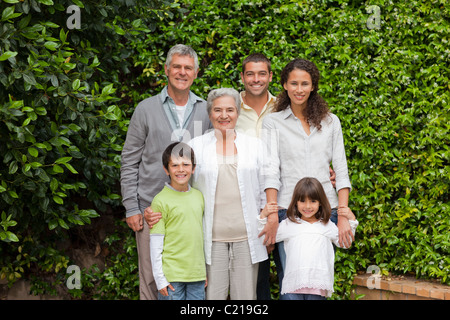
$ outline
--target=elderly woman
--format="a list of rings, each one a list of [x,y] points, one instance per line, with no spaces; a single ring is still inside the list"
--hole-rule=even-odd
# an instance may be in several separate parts
[[[236,299],[243,300],[256,299],[256,288],[258,268],[258,263],[267,259],[267,250],[258,237],[257,222],[256,218],[266,202],[264,191],[262,148],[261,142],[256,138],[245,135],[234,130],[241,106],[239,93],[235,90],[230,88],[222,88],[210,91],[207,101],[207,110],[214,129],[209,132],[190,141],[189,145],[193,148],[197,158],[197,166],[193,178],[192,185],[203,193],[205,201],[204,223],[205,259],[206,257],[208,283],[206,295],[206,299],[226,299],[229,293],[232,300]]]

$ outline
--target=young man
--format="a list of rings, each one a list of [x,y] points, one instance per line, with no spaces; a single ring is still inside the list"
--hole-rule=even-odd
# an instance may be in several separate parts
[[[241,79],[245,90],[240,93],[241,97],[241,111],[236,126],[236,130],[241,131],[249,135],[259,137],[261,136],[261,129],[264,116],[273,111],[276,99],[268,90],[269,85],[272,80],[271,62],[267,57],[260,53],[253,53],[244,59],[242,65]],[[278,222],[269,220],[267,227],[262,231],[265,236],[264,241],[274,245]]]
[[[165,71],[168,81],[167,86],[157,95],[144,100],[138,104],[131,118],[125,143],[122,152],[121,183],[123,203],[126,210],[126,222],[131,229],[136,232],[136,237],[139,260],[140,300],[156,300],[158,291],[156,287],[151,268],[149,243],[150,239],[148,224],[144,223],[143,214],[145,209],[150,206],[155,195],[164,187],[164,183],[168,180],[161,167],[161,156],[164,150],[171,142],[184,140],[188,141],[196,135],[200,135],[210,128],[210,123],[206,108],[206,102],[191,92],[190,88],[198,73],[198,58],[196,52],[188,46],[179,44],[171,48],[168,53],[165,66]]]
[[[177,142],[168,146],[162,156],[164,171],[170,178],[170,183],[166,183],[162,191],[155,196],[151,207],[156,212],[160,212],[162,216],[158,223],[150,230],[150,250],[153,273],[159,293],[158,300],[205,300],[206,267],[203,246],[203,222],[204,202],[202,193],[196,189],[190,187],[189,180],[195,169],[195,158],[193,150],[186,144]]]
[[[237,122],[236,129],[244,132],[250,135],[259,137],[263,119],[265,115],[271,113],[273,110],[276,98],[268,91],[269,84],[272,80],[271,61],[262,54],[258,53],[254,53],[245,58],[242,66],[241,79],[245,90],[241,92],[241,113]]]
[[[240,93],[241,97],[241,111],[236,125],[236,129],[252,136],[260,137],[262,124],[264,117],[273,111],[276,99],[269,91],[268,88],[273,76],[270,60],[261,53],[253,53],[244,59],[242,65],[241,79],[245,90]],[[269,277],[270,273],[270,258],[259,263],[259,267],[257,289],[257,300],[271,300]],[[272,215],[262,233],[265,237],[265,242],[271,243],[267,248],[269,254],[274,248],[275,238],[278,225],[278,221],[275,215]],[[283,271],[280,269],[279,274]]]

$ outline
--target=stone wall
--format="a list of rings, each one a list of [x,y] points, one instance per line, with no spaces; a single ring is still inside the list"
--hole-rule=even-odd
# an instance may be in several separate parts
[[[356,285],[354,298],[359,295],[364,295],[360,300],[450,300],[450,286],[442,284],[432,281],[420,280],[413,277],[383,277],[379,275],[364,274],[355,276],[354,283]]]

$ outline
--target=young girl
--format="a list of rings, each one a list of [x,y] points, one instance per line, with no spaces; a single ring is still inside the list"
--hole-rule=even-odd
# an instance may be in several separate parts
[[[280,300],[324,300],[333,293],[334,273],[334,254],[333,243],[340,248],[339,241],[338,228],[330,221],[331,209],[328,199],[320,182],[314,178],[307,177],[300,180],[295,186],[293,196],[287,211],[287,219],[280,222],[276,238],[277,242],[284,241],[284,246],[286,253],[286,263]],[[260,230],[264,227],[268,215],[278,213],[277,204],[271,202],[266,205],[259,218]],[[348,218],[353,235],[358,224],[353,213],[347,207],[338,209],[338,215]]]

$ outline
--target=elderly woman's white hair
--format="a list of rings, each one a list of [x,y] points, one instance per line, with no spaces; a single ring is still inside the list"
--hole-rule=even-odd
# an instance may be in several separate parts
[[[208,114],[210,114],[212,109],[213,103],[216,99],[224,96],[228,96],[232,97],[235,101],[237,111],[238,115],[240,114],[241,102],[241,100],[240,95],[238,91],[232,88],[218,88],[220,89],[215,89],[209,92],[207,100],[207,110]]]

